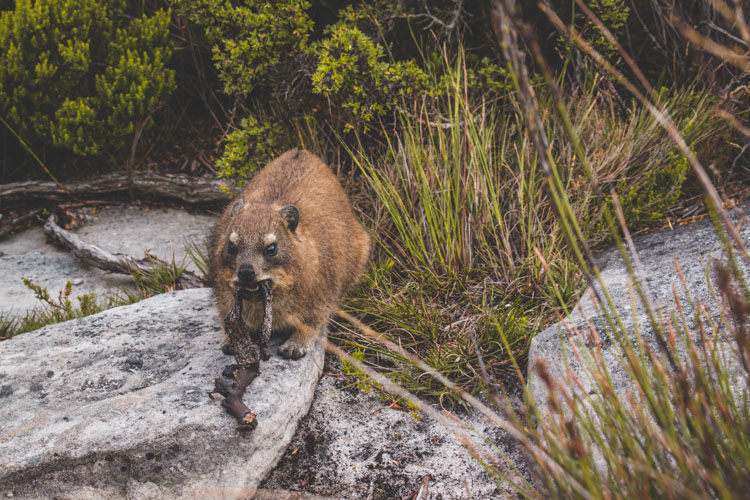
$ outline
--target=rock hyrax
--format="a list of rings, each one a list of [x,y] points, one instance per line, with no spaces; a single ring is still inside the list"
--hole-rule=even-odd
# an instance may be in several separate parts
[[[305,355],[315,335],[320,332],[346,292],[354,286],[364,271],[370,252],[370,236],[354,215],[347,196],[333,173],[319,158],[307,151],[295,149],[285,153],[257,172],[237,200],[229,205],[214,229],[212,240],[212,278],[217,306],[223,319],[233,307],[235,292],[239,286],[243,303],[243,319],[250,329],[258,331],[263,317],[262,298],[259,283],[268,279],[273,293],[272,330],[291,330],[291,336],[279,349],[284,357],[297,359]]]

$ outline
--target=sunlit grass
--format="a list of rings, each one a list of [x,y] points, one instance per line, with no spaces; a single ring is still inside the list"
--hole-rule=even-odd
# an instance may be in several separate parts
[[[477,346],[491,373],[504,377],[511,353],[522,360],[532,337],[578,299],[584,275],[558,221],[552,192],[542,168],[519,100],[509,97],[501,103],[488,103],[468,93],[462,52],[454,59],[445,58],[442,70],[445,92],[403,108],[396,134],[386,136],[385,148],[374,155],[372,148],[347,149],[357,167],[364,175],[372,195],[372,211],[364,214],[375,237],[377,257],[358,294],[348,302],[347,309],[472,391],[479,390]],[[566,192],[567,206],[580,231],[592,244],[607,240],[609,232],[601,216],[603,207],[612,204],[604,194],[612,187],[621,192],[627,212],[640,225],[677,198],[687,169],[655,118],[632,102],[628,108],[616,110],[597,94],[597,78],[562,103],[582,138],[584,156],[593,158],[590,178],[564,126],[556,120],[547,119],[543,126],[554,152],[561,192]],[[689,143],[698,147],[722,129],[711,116],[713,101],[707,93],[688,87],[663,96],[664,105],[686,131]],[[408,377],[401,382],[426,394],[446,395],[446,391],[367,342],[350,335],[343,340],[366,354],[365,361]],[[544,116],[554,116],[556,100],[541,87],[539,101]],[[503,324],[511,349],[503,348],[492,325]],[[660,177],[650,177],[648,172],[660,172]]]
[[[34,294],[37,301],[36,306],[20,315],[9,313],[0,317],[0,337],[10,338],[17,335],[38,329],[47,325],[92,315],[117,306],[131,304],[158,294],[176,290],[181,275],[187,268],[186,258],[177,263],[173,254],[170,260],[153,259],[150,271],[134,271],[131,276],[135,285],[135,291],[125,288],[120,288],[115,292],[97,296],[94,292],[72,298],[72,282],[67,282],[56,298],[51,297],[47,289],[26,279],[24,283]],[[189,257],[205,278],[208,272],[206,242],[202,244],[186,244]]]

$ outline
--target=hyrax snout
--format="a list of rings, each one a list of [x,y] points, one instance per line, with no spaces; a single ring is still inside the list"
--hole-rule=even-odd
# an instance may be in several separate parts
[[[357,282],[364,271],[370,252],[370,237],[353,212],[346,194],[333,173],[318,157],[304,150],[293,149],[285,153],[260,170],[247,185],[237,200],[229,205],[214,229],[212,240],[212,278],[216,303],[223,318],[234,306],[235,291],[239,288],[243,303],[243,319],[250,329],[258,331],[263,319],[262,295],[259,284],[267,279],[273,294],[272,327],[274,331],[291,330],[291,336],[279,349],[284,357],[297,359],[305,355],[315,335],[319,333],[344,296]]]

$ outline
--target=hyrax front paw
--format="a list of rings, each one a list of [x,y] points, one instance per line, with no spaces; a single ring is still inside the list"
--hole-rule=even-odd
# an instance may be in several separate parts
[[[299,341],[292,337],[279,347],[279,352],[284,358],[297,360],[303,357],[308,352],[309,348],[307,344]]]

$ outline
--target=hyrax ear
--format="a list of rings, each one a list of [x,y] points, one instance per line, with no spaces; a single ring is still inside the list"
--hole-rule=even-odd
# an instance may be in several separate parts
[[[287,205],[280,210],[280,215],[287,225],[290,231],[294,232],[298,224],[299,220],[299,212],[295,205]]]
[[[232,218],[238,213],[244,205],[244,202],[242,198],[238,198],[232,207],[230,211],[229,217]]]

